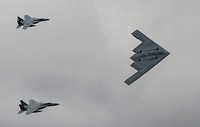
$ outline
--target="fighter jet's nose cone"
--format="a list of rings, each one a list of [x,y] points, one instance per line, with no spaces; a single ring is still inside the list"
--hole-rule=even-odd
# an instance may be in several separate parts
[[[47,21],[51,19],[46,19],[42,18],[40,19],[36,19],[36,21]]]
[[[49,21],[51,19],[43,19],[43,21]]]
[[[60,105],[61,104],[55,103],[54,106]]]
[[[48,106],[54,106],[61,105],[57,103],[53,103]]]

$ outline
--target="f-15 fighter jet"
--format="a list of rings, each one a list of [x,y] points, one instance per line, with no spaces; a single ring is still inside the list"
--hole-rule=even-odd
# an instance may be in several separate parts
[[[29,104],[26,103],[22,100],[20,100],[21,104],[19,104],[20,110],[18,113],[19,114],[25,112],[23,111],[28,111],[24,114],[28,115],[32,113],[35,113],[42,112],[42,110],[40,110],[50,106],[56,106],[60,104],[56,103],[45,103],[34,101],[36,100],[31,99],[30,101],[29,99]]]
[[[51,19],[37,18],[31,17],[28,15],[24,15],[24,19],[23,19],[19,17],[17,17],[17,22],[18,24],[16,28],[18,29],[19,28],[22,26],[23,26],[23,29],[27,29],[29,27],[34,27],[37,25],[34,25],[40,22],[45,21],[47,21]]]
[[[138,30],[137,30],[133,32],[132,35],[141,41],[143,42],[132,51],[136,53],[130,58],[135,62],[131,65],[131,66],[137,70],[139,72],[137,72],[125,81],[125,83],[129,85],[135,81],[147,72],[157,64],[161,61],[167,56],[170,54],[170,53],[157,44],[142,33]]]

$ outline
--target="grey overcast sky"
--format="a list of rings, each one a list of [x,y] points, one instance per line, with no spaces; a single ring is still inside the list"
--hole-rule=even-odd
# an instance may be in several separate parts
[[[200,45],[199,37],[200,29],[200,1],[196,0],[0,0],[0,13],[1,17],[0,28],[1,35],[0,40],[0,98],[1,102],[0,109],[0,127],[95,127],[200,127],[200,80],[199,76],[200,68],[200,55],[199,51]],[[129,58],[133,55],[132,51],[140,42],[130,34],[137,29],[138,29],[171,53],[169,56],[129,87],[123,82],[136,71],[129,66],[133,61]],[[56,102],[62,105],[45,109],[42,113],[28,115],[22,114],[18,115],[19,107],[18,105],[20,98],[27,102],[30,98],[43,102]],[[20,29],[16,29],[16,24],[17,16],[23,17],[26,14],[35,17],[51,18],[50,22],[45,22],[38,24],[36,28]]]

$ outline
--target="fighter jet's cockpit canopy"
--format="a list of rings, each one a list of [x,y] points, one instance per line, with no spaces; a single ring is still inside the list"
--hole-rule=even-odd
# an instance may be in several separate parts
[[[135,62],[131,65],[131,66],[137,70],[139,72],[137,72],[125,81],[125,83],[129,85],[133,83],[135,81],[152,68],[161,61],[167,56],[170,54],[170,53],[157,44],[142,33],[138,30],[137,30],[133,32],[132,35],[141,41],[143,42],[132,51],[136,53],[130,58]]]
[[[23,19],[19,17],[17,17],[17,22],[18,24],[16,28],[18,29],[19,28],[22,26],[23,26],[23,29],[27,29],[29,27],[34,27],[37,25],[34,25],[40,22],[45,21],[47,21],[51,19],[39,18],[35,18],[28,15],[24,15],[24,19]]]
[[[23,113],[25,111],[27,112],[24,114],[28,115],[32,113],[35,113],[42,112],[42,108],[43,109],[47,107],[60,105],[57,103],[46,103],[38,102],[32,99],[30,101],[29,99],[29,104],[26,103],[22,100],[20,100],[21,104],[19,104],[20,110],[18,113],[19,114]]]

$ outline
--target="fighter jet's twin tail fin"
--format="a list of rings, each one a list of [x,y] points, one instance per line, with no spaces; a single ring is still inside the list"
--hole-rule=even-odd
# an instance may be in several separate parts
[[[20,100],[21,104],[19,104],[20,110],[18,113],[19,114],[24,113],[22,112],[27,111],[27,106],[29,105],[22,100]]]
[[[16,28],[18,29],[19,28],[22,26],[23,26],[23,21],[25,20],[21,19],[23,18],[17,17],[18,18],[17,22],[18,24]]]

